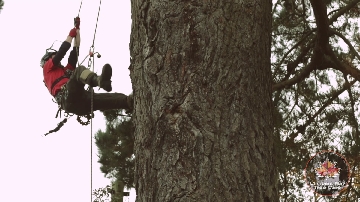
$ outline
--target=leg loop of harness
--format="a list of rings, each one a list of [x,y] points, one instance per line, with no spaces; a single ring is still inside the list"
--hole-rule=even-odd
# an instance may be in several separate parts
[[[74,115],[69,113],[63,108],[63,107],[65,103],[63,102],[66,102],[66,98],[68,97],[68,91],[66,87],[66,85],[63,85],[60,90],[55,97],[55,99],[58,105],[58,110],[55,118],[57,118],[59,114],[61,119],[61,110],[63,110],[65,111],[64,116],[67,117]],[[78,115],[77,118],[77,120],[80,124],[85,126],[90,124],[90,121],[92,117],[90,112],[90,114],[85,115],[81,116]],[[87,119],[86,121],[83,121],[81,118],[83,117]]]
[[[57,118],[59,114],[61,119],[61,110],[64,110],[62,106],[63,106],[64,99],[66,99],[68,95],[68,91],[67,90],[66,85],[63,85],[60,90],[55,97],[56,102],[58,105],[58,110],[55,118]],[[67,112],[65,110],[64,116],[66,117],[73,116],[71,115]]]

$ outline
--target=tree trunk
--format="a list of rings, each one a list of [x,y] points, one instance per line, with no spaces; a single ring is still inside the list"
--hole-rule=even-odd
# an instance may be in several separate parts
[[[124,183],[120,180],[116,180],[113,185],[114,186],[112,186],[115,191],[116,192],[112,195],[111,199],[111,202],[123,202],[124,188]]]
[[[270,52],[271,16],[271,0],[230,1],[220,0],[215,1],[205,0],[201,1],[179,0],[168,1],[160,0],[132,0],[132,28],[130,48],[131,60],[130,70],[134,93],[135,107],[133,118],[135,126],[135,177],[137,196],[137,201],[145,202],[172,201],[272,201],[277,201],[277,173],[275,165],[273,128],[272,117]]]

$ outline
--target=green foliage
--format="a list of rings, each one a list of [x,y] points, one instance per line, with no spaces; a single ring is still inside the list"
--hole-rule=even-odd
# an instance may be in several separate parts
[[[303,180],[303,170],[307,161],[313,155],[323,149],[330,149],[337,150],[346,157],[354,170],[359,170],[360,133],[358,115],[360,91],[359,84],[351,81],[357,80],[356,74],[350,74],[340,70],[342,65],[347,65],[358,71],[360,38],[358,25],[360,13],[360,8],[358,3],[350,7],[345,7],[353,1],[337,0],[318,0],[313,2],[323,2],[326,7],[328,19],[337,16],[334,21],[329,21],[329,29],[336,31],[331,34],[329,40],[329,48],[335,55],[322,52],[321,58],[308,73],[304,73],[314,58],[314,54],[317,41],[320,37],[317,32],[317,26],[314,14],[314,9],[310,0],[273,0],[273,17],[271,57],[274,85],[297,78],[297,82],[273,91],[274,108],[274,132],[279,138],[277,147],[280,187],[280,201],[314,201],[312,190],[306,189],[307,185]],[[341,196],[333,197],[338,200],[355,201],[359,196],[359,186],[351,185]],[[322,197],[317,197],[317,201],[326,201],[330,198]],[[343,38],[347,39],[351,45],[345,44]],[[352,181],[360,180],[353,175]],[[356,52],[352,51],[350,46],[353,46]],[[345,8],[345,12],[339,13]],[[348,83],[352,83],[350,89]]]
[[[110,202],[110,195],[112,190],[111,189],[109,185],[104,188],[95,189],[92,194],[93,194],[94,198],[93,202]]]
[[[134,186],[134,153],[133,155],[134,147],[134,141],[133,128],[132,124],[131,119],[127,118],[123,118],[118,120],[112,119],[108,119],[106,129],[106,131],[98,131],[95,135],[95,142],[98,148],[99,155],[99,159],[98,161],[101,165],[100,169],[105,175],[105,176],[114,180],[120,180],[124,182],[125,186],[129,188]]]
[[[4,5],[4,1],[2,0],[0,0],[0,12],[2,10]]]

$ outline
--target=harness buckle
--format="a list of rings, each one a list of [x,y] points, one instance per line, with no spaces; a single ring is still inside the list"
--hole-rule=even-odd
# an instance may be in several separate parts
[[[59,106],[60,108],[62,103],[62,98],[67,96],[67,91],[66,84],[64,85],[62,85],[60,91],[56,94],[55,99],[57,103]]]

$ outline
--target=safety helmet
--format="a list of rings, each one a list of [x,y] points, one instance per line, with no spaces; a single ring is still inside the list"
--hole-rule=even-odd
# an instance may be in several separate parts
[[[51,58],[51,57],[57,53],[57,51],[52,49],[47,49],[45,55],[41,58],[40,65],[42,67],[43,67],[47,60]]]

